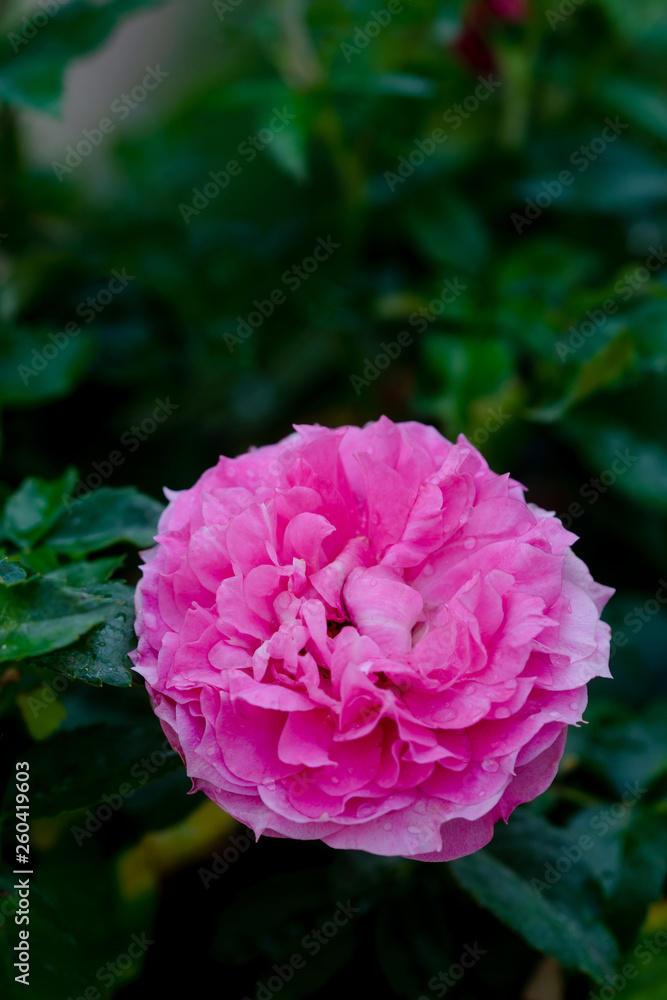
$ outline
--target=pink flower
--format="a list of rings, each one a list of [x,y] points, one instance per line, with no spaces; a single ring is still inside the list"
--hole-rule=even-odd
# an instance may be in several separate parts
[[[498,68],[496,57],[487,38],[488,31],[494,27],[494,22],[521,22],[526,20],[529,14],[529,6],[527,0],[474,0],[465,11],[460,35],[455,40],[452,47],[457,54],[473,71],[485,74],[497,72]]]
[[[487,6],[492,14],[501,19],[521,21],[527,16],[527,5],[526,0],[488,0]]]
[[[417,423],[394,424],[385,417],[362,428],[303,426],[283,441],[232,459],[223,457],[190,489],[166,495],[170,502],[160,521],[156,547],[144,553],[143,578],[137,590],[138,649],[132,659],[143,676],[166,735],[183,758],[193,786],[260,835],[322,840],[331,846],[436,861],[456,858],[477,850],[491,839],[494,823],[548,788],[556,773],[568,725],[581,722],[590,678],[609,675],[609,628],[598,616],[613,591],[596,583],[569,547],[577,539],[551,514],[525,502],[521,484],[491,471],[480,453],[462,436],[453,445],[434,429]]]

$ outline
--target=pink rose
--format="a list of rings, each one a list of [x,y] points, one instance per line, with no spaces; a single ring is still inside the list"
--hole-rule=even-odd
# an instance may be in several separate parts
[[[436,861],[473,853],[491,840],[494,823],[548,788],[556,773],[569,725],[581,722],[590,678],[609,675],[609,628],[598,616],[613,591],[596,583],[569,547],[577,539],[551,514],[525,502],[522,485],[490,470],[482,455],[462,436],[453,445],[432,428],[416,423],[394,424],[385,417],[362,428],[303,426],[283,441],[231,459],[223,457],[190,489],[167,495],[170,502],[160,521],[156,547],[147,551],[136,602],[139,645],[132,659],[143,676],[166,735],[183,758],[193,786],[260,835],[322,840],[331,846]]]
[[[521,21],[526,17],[528,12],[526,0],[488,0],[488,7],[491,13],[500,19]]]
[[[498,72],[498,65],[494,52],[486,37],[489,28],[493,28],[495,22],[522,22],[528,18],[530,11],[527,0],[475,0],[465,9],[460,36],[455,39],[452,48],[463,61],[475,72],[485,74]]]

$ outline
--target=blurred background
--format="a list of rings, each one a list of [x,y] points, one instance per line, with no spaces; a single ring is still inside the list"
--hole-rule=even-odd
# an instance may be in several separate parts
[[[601,801],[615,802],[626,781],[656,781],[651,807],[605,840],[598,864],[602,903],[581,902],[592,927],[607,921],[624,955],[632,953],[642,929],[667,926],[664,898],[667,747],[666,617],[659,595],[667,572],[667,9],[661,0],[283,0],[2,2],[0,6],[0,396],[4,495],[30,474],[53,479],[71,465],[79,471],[78,491],[132,485],[160,500],[163,487],[186,488],[218,458],[284,437],[293,423],[358,424],[385,415],[435,424],[449,439],[465,432],[497,472],[509,471],[529,488],[528,499],[563,516],[595,578],[618,589],[605,617],[614,625],[613,682],[592,684],[589,731],[572,733],[561,781],[522,822],[576,823]],[[200,874],[230,833],[175,772],[140,793],[79,848],[58,818],[39,821],[46,905],[59,934],[34,997],[78,997],[92,983],[102,996],[202,989],[209,974],[220,993],[268,999],[257,991],[308,931],[356,892],[362,915],[300,973],[269,995],[334,997],[350,979],[397,998],[445,996],[428,982],[484,934],[490,955],[451,991],[462,1000],[501,996],[540,1000],[583,998],[603,985],[549,957],[465,897],[448,871],[277,841],[261,842],[208,884]],[[75,685],[57,698],[65,713],[48,733],[103,721],[124,725],[145,712],[145,693]],[[124,952],[130,923],[156,939],[144,955],[103,985],[95,970]],[[667,982],[667,950],[623,988],[626,998],[663,999]],[[165,828],[165,848],[138,851],[146,835]],[[123,575],[136,582],[136,552]]]

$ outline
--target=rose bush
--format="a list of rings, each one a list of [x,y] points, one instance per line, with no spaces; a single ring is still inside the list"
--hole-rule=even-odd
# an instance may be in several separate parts
[[[188,490],[166,494],[170,502],[161,519],[155,547],[147,551],[136,599],[138,646],[133,658],[168,738],[181,755],[194,786],[260,835],[322,840],[331,846],[435,861],[452,859],[476,851],[491,839],[494,823],[547,788],[557,772],[568,725],[581,723],[590,678],[609,675],[609,628],[599,614],[613,591],[596,583],[570,547],[576,539],[553,515],[525,502],[522,485],[490,470],[484,458],[463,436],[453,445],[431,427],[381,419],[362,428],[301,426],[283,441],[231,459],[223,457]]]

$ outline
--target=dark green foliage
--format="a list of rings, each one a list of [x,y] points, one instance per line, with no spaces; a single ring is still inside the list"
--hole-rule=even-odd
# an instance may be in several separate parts
[[[450,44],[484,0],[410,0],[377,32],[365,29],[387,5],[364,0],[166,5],[138,0],[47,2],[32,9],[0,2],[0,281],[0,403],[3,469],[0,490],[0,760],[4,873],[0,878],[0,993],[42,1000],[81,996],[208,995],[256,997],[296,953],[308,960],[271,995],[330,998],[363,991],[413,1000],[450,995],[465,1000],[520,996],[546,954],[558,960],[565,980],[557,1000],[587,1000],[630,966],[623,1000],[663,1000],[667,990],[667,950],[655,944],[666,925],[667,781],[667,438],[667,16],[663,0],[531,0],[526,21],[485,20],[474,68]],[[176,752],[168,752],[141,679],[130,672],[138,550],[151,547],[162,508],[162,488],[188,488],[216,459],[289,434],[292,422],[361,423],[380,415],[435,423],[450,438],[465,432],[499,472],[507,471],[530,488],[529,499],[562,516],[595,578],[618,589],[604,617],[613,625],[612,681],[591,683],[587,725],[571,733],[559,780],[538,801],[517,811],[482,852],[449,864],[431,865],[270,838],[238,849],[198,814]],[[21,760],[31,769],[31,987],[15,984],[13,768]],[[68,109],[68,88],[87,79],[96,99],[81,104],[89,118],[35,143],[45,117]],[[355,914],[317,953],[308,937],[348,903]],[[158,65],[167,76],[133,108],[120,99]],[[135,60],[127,37],[146,14],[151,45]],[[156,941],[111,975],[107,966],[127,953],[134,934]],[[112,84],[94,60],[120,37]],[[82,156],[75,149],[106,118],[114,127]],[[474,951],[477,958],[460,983],[449,972]]]

